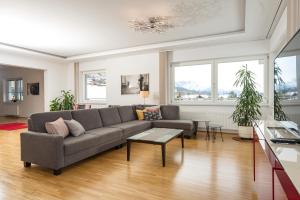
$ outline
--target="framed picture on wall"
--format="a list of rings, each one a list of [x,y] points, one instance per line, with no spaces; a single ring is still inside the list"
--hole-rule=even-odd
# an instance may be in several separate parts
[[[121,95],[134,94],[139,94],[141,90],[142,91],[149,91],[149,73],[145,74],[141,74],[129,75],[121,75]]]
[[[39,95],[39,83],[27,83],[27,95]]]

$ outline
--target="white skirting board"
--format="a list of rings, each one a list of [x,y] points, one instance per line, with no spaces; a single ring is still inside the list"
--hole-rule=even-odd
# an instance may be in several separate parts
[[[223,128],[221,129],[223,133],[236,134],[238,134],[238,130],[224,129]],[[200,127],[199,126],[198,131],[205,132],[206,132],[206,128],[202,127]],[[219,132],[219,130],[216,131]]]

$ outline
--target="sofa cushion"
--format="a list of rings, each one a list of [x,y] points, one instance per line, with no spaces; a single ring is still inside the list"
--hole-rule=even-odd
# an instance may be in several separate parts
[[[161,120],[162,118],[160,108],[160,106],[150,106],[152,107],[147,107],[144,109],[148,112],[158,112]]]
[[[144,131],[151,128],[152,125],[151,122],[147,121],[135,120],[136,121],[132,121],[119,124],[112,125],[111,127],[119,128],[123,130],[123,139],[131,136]]]
[[[151,122],[153,123],[153,127],[162,128],[169,128],[178,129],[189,130],[193,130],[193,122],[190,120],[158,120]]]
[[[116,141],[120,141],[122,137],[122,130],[118,128],[106,127],[102,127],[104,128],[94,129],[86,132],[86,134],[96,135],[97,136],[99,140],[99,144],[105,144]]]
[[[115,108],[105,108],[99,109],[100,115],[104,126],[108,126],[121,123],[122,122],[118,111],[118,108],[114,107]]]
[[[48,112],[32,114],[30,117],[30,123],[31,123],[29,131],[32,131],[46,133],[45,123],[48,122],[54,121],[61,117],[62,118],[65,120],[71,120],[72,118],[71,111],[58,111],[54,112]]]
[[[106,128],[102,128],[94,129],[86,132],[86,134],[81,135],[77,137],[70,136],[70,137],[65,138],[64,143],[64,147],[65,155],[71,155],[86,149],[93,148],[96,146],[106,144],[111,142],[120,141],[121,141],[122,134],[122,130],[121,129],[113,128]]]
[[[46,121],[45,126],[47,133],[52,134],[59,135],[65,138],[65,137],[69,135],[69,130],[63,119],[63,117],[62,119],[61,117],[56,120],[51,122],[47,122]]]
[[[65,124],[66,124],[72,136],[73,135],[75,137],[79,136],[85,133],[85,130],[83,126],[77,121],[73,119],[71,120],[65,120]]]
[[[100,115],[98,111],[98,109],[83,109],[85,110],[80,110],[72,111],[72,118],[77,121],[83,126],[86,131],[93,129],[99,128],[103,126],[102,123]]]
[[[144,114],[145,110],[136,110],[136,112],[138,120],[144,120]]]
[[[162,119],[158,111],[147,111],[145,112],[144,113],[144,119],[147,121],[160,120]]]
[[[119,114],[121,118],[122,122],[126,122],[135,120],[137,119],[132,106],[121,106],[119,107],[118,108]]]
[[[160,107],[162,118],[166,120],[179,120],[180,118],[179,106],[173,105],[163,105]]]

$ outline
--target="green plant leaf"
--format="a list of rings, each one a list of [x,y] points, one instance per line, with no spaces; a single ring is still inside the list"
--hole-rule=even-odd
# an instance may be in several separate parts
[[[255,78],[255,74],[247,69],[247,65],[244,65],[236,74],[236,81],[234,82],[234,86],[238,87],[242,87],[242,91],[240,95],[237,99],[237,103],[235,107],[235,109],[232,115],[233,121],[239,125],[240,126],[251,126],[253,121],[257,120],[261,117],[260,104],[262,101],[262,95],[257,91],[256,87]]]

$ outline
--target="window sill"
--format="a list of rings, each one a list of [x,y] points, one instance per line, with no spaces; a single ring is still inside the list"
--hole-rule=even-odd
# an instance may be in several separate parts
[[[107,103],[107,101],[88,101],[87,100],[79,102],[79,104],[84,104],[99,105],[106,105]]]
[[[207,101],[208,102],[202,101],[204,102],[171,102],[172,105],[185,106],[218,106],[222,107],[223,106],[233,107],[237,104],[234,102],[226,101],[222,102],[218,101],[219,102]],[[261,104],[261,107],[267,107],[271,106],[267,103],[265,102]]]
[[[300,101],[298,100],[294,101],[282,101],[281,104],[283,106],[300,106]]]

